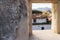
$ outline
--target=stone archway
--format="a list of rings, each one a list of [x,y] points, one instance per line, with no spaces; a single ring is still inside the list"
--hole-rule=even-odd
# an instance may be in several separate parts
[[[52,3],[53,4],[53,8],[52,11],[53,9],[52,16],[52,31],[56,33],[60,33],[60,28],[59,30],[60,26],[60,21],[59,16],[60,18],[59,14],[60,10],[59,12],[60,8],[59,9],[60,5],[59,6],[60,1],[58,0],[28,0],[29,13],[29,19],[28,17],[29,21],[29,33],[31,36],[32,32],[32,23],[31,25],[32,21],[32,3]]]

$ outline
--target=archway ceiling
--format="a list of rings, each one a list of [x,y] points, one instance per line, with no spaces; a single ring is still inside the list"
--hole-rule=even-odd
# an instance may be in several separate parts
[[[29,0],[33,3],[57,3],[57,1],[60,1],[60,0]]]

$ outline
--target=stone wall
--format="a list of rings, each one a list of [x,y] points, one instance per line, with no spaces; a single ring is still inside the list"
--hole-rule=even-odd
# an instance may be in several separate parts
[[[23,27],[19,25],[21,21],[20,21],[22,17],[26,18],[27,16],[27,9],[25,3],[26,3],[25,0],[0,0],[0,40],[15,40],[15,38],[16,38],[18,34],[17,33],[18,28]]]

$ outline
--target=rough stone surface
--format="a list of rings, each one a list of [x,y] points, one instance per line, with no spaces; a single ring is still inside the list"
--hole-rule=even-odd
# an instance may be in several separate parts
[[[27,12],[25,2],[26,4],[25,0],[0,0],[0,40],[15,40],[15,39],[17,36],[17,31],[20,25],[18,24],[20,24],[20,20],[22,17],[26,17],[27,16]]]

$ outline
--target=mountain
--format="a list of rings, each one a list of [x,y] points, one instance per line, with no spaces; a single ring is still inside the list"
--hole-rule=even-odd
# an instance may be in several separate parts
[[[51,11],[53,9],[46,7],[45,8],[41,8],[33,9],[34,10],[42,11],[46,11],[50,10]]]

